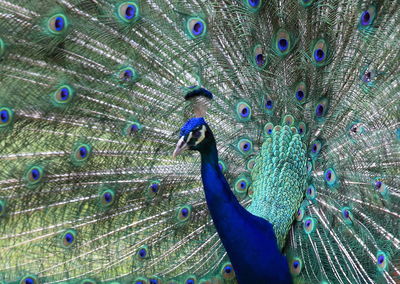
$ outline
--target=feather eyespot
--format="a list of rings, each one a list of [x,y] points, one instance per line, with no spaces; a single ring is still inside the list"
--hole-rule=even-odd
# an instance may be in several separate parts
[[[272,99],[267,98],[265,101],[265,108],[268,110],[272,110],[273,106],[273,102]]]
[[[353,218],[353,215],[350,209],[351,208],[345,207],[341,209],[342,217],[345,223],[349,225],[350,225],[354,222],[352,222]]]
[[[68,26],[68,21],[66,16],[62,14],[56,14],[49,18],[48,23],[48,30],[52,33],[56,35],[61,34],[65,32]]]
[[[320,152],[322,147],[322,143],[318,140],[314,140],[311,144],[310,151],[310,156],[314,159],[318,156]]]
[[[249,172],[250,171],[254,168],[255,164],[255,158],[251,158],[251,160],[250,158],[246,164],[246,168]]]
[[[28,276],[23,277],[19,283],[20,284],[38,284],[40,283],[38,278],[37,277],[32,275],[28,275]]]
[[[138,78],[139,77],[138,74],[134,68],[130,67],[126,67],[119,70],[119,74],[118,76],[121,82],[124,83],[135,82]]]
[[[68,85],[62,85],[54,92],[52,96],[52,100],[55,106],[61,107],[66,105],[71,102],[74,96],[74,90]]]
[[[298,83],[295,89],[295,95],[296,99],[299,103],[303,103],[305,102],[306,92],[306,86],[304,82],[299,82],[301,83]]]
[[[267,55],[266,55],[262,46],[258,44],[259,45],[254,46],[252,54],[252,59],[251,61],[255,68],[256,68],[259,70],[261,70],[265,68],[267,64]]]
[[[300,273],[302,269],[302,262],[300,258],[296,257],[295,257],[291,260],[290,265],[290,272],[292,275],[296,275],[300,274]]]
[[[143,128],[141,124],[138,122],[130,122],[126,124],[123,130],[123,134],[126,136],[132,136],[136,135],[141,132],[142,128]]]
[[[137,3],[130,1],[129,2],[125,2],[118,5],[117,10],[117,12],[119,19],[126,23],[131,23],[135,21],[139,18],[139,7]]]
[[[255,12],[259,10],[262,4],[262,0],[242,0],[245,7],[251,12]]]
[[[332,168],[327,168],[324,173],[324,177],[326,184],[330,187],[332,187],[336,185],[337,181],[337,176],[335,170]]]
[[[236,112],[236,116],[238,121],[242,122],[249,121],[251,118],[252,110],[249,104],[245,102],[240,102],[236,104],[236,109],[235,107]]]
[[[325,99],[321,99],[317,104],[315,108],[315,119],[318,121],[324,121],[324,119],[328,111],[329,102],[328,99],[324,98]]]
[[[308,234],[312,233],[315,230],[316,226],[316,219],[315,219],[311,217],[308,217],[303,220],[303,228],[305,233]]]
[[[188,19],[186,25],[187,32],[189,36],[191,39],[195,39],[203,36],[206,34],[207,28],[206,22],[202,19],[198,17],[192,17]]]
[[[225,263],[222,268],[221,273],[222,277],[226,280],[231,280],[235,278],[235,273],[233,269],[233,267],[231,263]]]
[[[285,115],[283,119],[283,125],[285,125],[289,126],[289,127],[293,125],[295,121],[294,117],[291,115]]]
[[[159,182],[153,182],[153,184],[152,182],[150,186],[149,186],[151,191],[154,193],[157,193],[159,190],[159,186],[160,186]]]
[[[153,198],[159,193],[160,189],[160,181],[156,180],[151,180],[153,181],[150,181],[147,187],[147,197],[152,198]]]
[[[139,277],[135,279],[132,283],[133,284],[148,284],[148,282],[146,278],[142,277]]]
[[[306,130],[306,124],[304,122],[300,122],[298,126],[298,133],[300,136],[304,136],[306,132],[307,128]]]
[[[13,122],[14,114],[14,113],[10,108],[4,107],[0,107],[0,128],[8,126]]]
[[[235,181],[234,186],[234,188],[235,192],[239,194],[243,194],[247,193],[247,191],[250,185],[250,180],[245,176],[241,176]]]
[[[271,123],[267,123],[264,127],[264,133],[268,136],[272,134],[273,133],[274,125]]]
[[[85,164],[89,159],[91,155],[92,151],[92,147],[90,145],[82,143],[77,143],[74,147],[72,151],[71,158],[71,162],[76,166],[81,166]]]
[[[103,208],[107,208],[113,205],[115,201],[115,197],[116,193],[115,190],[111,189],[104,189],[106,190],[102,190],[99,195],[100,203]]]
[[[323,66],[327,64],[328,62],[328,47],[326,42],[324,39],[320,39],[318,40],[317,40],[313,47],[312,52],[312,57],[313,63],[317,66]]]
[[[196,284],[196,279],[193,277],[188,277],[190,278],[186,279],[185,284]]]
[[[281,29],[276,33],[274,41],[275,43],[273,47],[278,55],[282,57],[286,56],[291,50],[292,48],[292,41],[290,35],[286,30],[282,29]]]
[[[177,216],[178,221],[186,221],[190,219],[192,212],[192,207],[189,205],[184,205],[178,209]]]
[[[143,246],[137,251],[137,255],[139,259],[144,259],[148,257],[148,248],[147,246]]]
[[[376,256],[376,264],[378,268],[379,271],[383,271],[387,270],[389,261],[386,253],[382,251],[378,251],[377,255]]]
[[[219,160],[218,162],[219,168],[223,174],[224,173],[227,171],[227,165],[223,160]]]
[[[386,196],[388,193],[388,189],[386,185],[381,178],[378,177],[373,180],[373,185],[374,189],[378,192],[383,196]]]
[[[240,139],[237,146],[240,153],[247,155],[252,153],[253,149],[253,145],[251,141],[249,139],[245,138],[241,139]]]
[[[25,176],[27,183],[28,186],[35,186],[39,184],[43,179],[44,175],[44,170],[42,167],[38,166],[33,166],[29,168]]]
[[[85,279],[81,281],[80,284],[97,284],[97,282],[95,280],[91,279]]]
[[[297,219],[295,220],[299,222],[303,220],[305,214],[305,210],[304,207],[300,207],[297,211],[295,217]]]
[[[359,26],[361,29],[366,28],[372,25],[375,19],[376,15],[376,9],[373,5],[366,10],[361,13],[359,21]]]
[[[259,0],[247,0],[250,6],[253,7],[257,7],[259,6],[261,1]]]
[[[369,87],[374,86],[375,82],[377,78],[378,72],[375,70],[369,68],[371,67],[367,66],[362,69],[360,76],[361,79],[364,84],[365,85]]]
[[[306,198],[310,200],[315,200],[315,199],[317,195],[317,193],[314,185],[312,184],[311,184],[307,187],[306,194]]]
[[[69,248],[73,246],[76,242],[77,233],[76,231],[72,229],[69,229],[67,230],[61,234],[61,246],[65,248]]]

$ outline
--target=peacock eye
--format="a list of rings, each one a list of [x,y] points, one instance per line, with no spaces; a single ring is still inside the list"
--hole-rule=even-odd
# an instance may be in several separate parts
[[[132,136],[136,135],[142,131],[143,126],[138,122],[130,122],[126,124],[123,129],[123,134],[126,136]]]
[[[251,115],[252,111],[250,105],[247,103],[243,101],[242,101],[238,103],[237,103],[235,108],[236,110],[236,115],[237,119],[241,122],[243,122],[247,121],[251,119]]]
[[[68,25],[67,18],[62,14],[58,14],[51,17],[48,22],[48,28],[51,33],[55,34],[59,34],[63,33]]]
[[[194,278],[190,278],[186,280],[185,283],[186,284],[196,284],[196,282]]]
[[[268,110],[272,109],[273,105],[273,101],[270,99],[266,100],[265,106],[267,110],[268,108]]]
[[[316,219],[315,219],[311,217],[308,217],[303,220],[303,228],[305,233],[308,234],[312,233],[315,230],[316,226]]]
[[[310,152],[311,157],[314,159],[318,156],[321,150],[322,144],[319,140],[314,140],[311,145]]]
[[[134,2],[124,2],[118,6],[118,17],[123,21],[127,23],[130,23],[138,19],[139,15],[139,9],[138,5]]]
[[[135,82],[135,81],[138,77],[138,75],[135,69],[131,67],[127,67],[120,70],[119,71],[119,75],[118,75],[121,82],[125,83],[130,82]]]
[[[306,195],[307,199],[312,200],[314,200],[315,199],[317,194],[316,191],[315,186],[312,184],[310,184],[307,189],[306,191]]]
[[[296,220],[299,222],[302,221],[305,214],[305,209],[302,207],[300,207],[297,212],[295,218],[296,216]]]
[[[376,78],[377,74],[377,72],[373,70],[371,70],[367,67],[366,69],[365,67],[361,74],[361,79],[365,84],[369,86],[373,84]]]
[[[381,251],[378,251],[376,258],[377,260],[376,264],[380,272],[381,271],[387,270],[388,262],[388,258],[385,252]]]
[[[230,280],[234,279],[235,275],[235,273],[231,264],[232,263],[226,263],[225,265],[224,263],[221,273],[222,275],[225,280]]]
[[[137,254],[140,259],[143,259],[147,257],[148,253],[148,251],[147,247],[143,246],[145,247],[140,248],[137,253]]]
[[[99,196],[101,205],[105,208],[107,208],[111,206],[114,203],[115,199],[115,194],[116,194],[114,190],[112,189],[107,189],[103,191],[102,191]]]
[[[196,17],[194,17],[189,19],[188,20],[186,26],[189,36],[193,39],[198,38],[206,34],[206,24],[204,20],[200,18]]]
[[[234,186],[234,191],[239,194],[246,194],[247,191],[251,182],[246,176],[241,176],[235,181]]]
[[[184,205],[178,209],[177,216],[178,221],[185,221],[189,220],[189,219],[191,215],[192,207],[189,205]]]
[[[275,40],[275,49],[278,55],[281,56],[285,56],[290,52],[291,48],[291,40],[290,35],[286,30],[282,29],[281,29],[276,33]]]
[[[364,28],[365,28],[371,25],[373,22],[375,18],[376,14],[376,9],[373,5],[366,10],[361,13],[359,23],[359,27]]]
[[[291,115],[286,115],[285,117],[284,115],[283,121],[283,125],[292,126],[294,123],[294,117]]]
[[[337,176],[335,170],[332,168],[328,168],[324,173],[324,177],[326,184],[330,187],[334,186],[336,184],[337,180]]]
[[[39,184],[42,180],[43,179],[44,171],[42,167],[38,166],[33,166],[27,171],[26,176],[27,184],[31,186]]]
[[[74,165],[79,166],[83,165],[86,161],[87,162],[91,155],[92,150],[91,146],[87,144],[83,144],[79,143],[80,144],[75,145],[72,152],[71,156],[71,160]]]
[[[73,246],[75,244],[76,240],[76,236],[77,234],[75,230],[70,229],[66,231],[61,235],[61,244],[64,248],[68,248]]]
[[[298,132],[301,136],[305,136],[304,135],[306,132],[306,126],[304,122],[300,122],[298,126]]]
[[[33,276],[27,276],[23,277],[19,283],[22,284],[37,284],[39,283],[39,279],[38,281],[37,277]]]
[[[71,86],[66,85],[62,85],[53,93],[52,97],[53,103],[57,106],[64,106],[71,102],[72,98],[73,100],[74,92]]]
[[[260,4],[260,0],[248,0],[249,5],[252,7],[256,7]]]
[[[325,57],[325,53],[323,49],[318,48],[318,50],[317,48],[314,52],[314,57],[317,62],[318,62],[322,61]]]
[[[292,259],[290,267],[290,271],[292,275],[297,275],[301,272],[302,266],[302,262],[300,258],[295,257],[295,258]]]
[[[270,123],[267,123],[264,127],[264,131],[266,135],[271,135],[273,132],[274,125],[273,124],[269,122]]]
[[[267,64],[267,57],[262,46],[258,44],[253,48],[252,59],[253,64],[256,68],[260,70],[264,68]]]
[[[317,66],[322,66],[328,63],[327,57],[328,53],[328,46],[325,40],[323,39],[319,39],[314,45],[312,53],[314,62]]]
[[[243,154],[247,155],[252,153],[253,151],[253,146],[252,141],[246,138],[242,138],[244,139],[240,139],[237,146],[238,150]]]
[[[3,127],[10,125],[11,121],[12,123],[14,113],[11,109],[3,107],[0,107],[0,128]]]
[[[303,103],[305,102],[306,92],[307,89],[305,83],[303,82],[299,82],[301,83],[298,83],[295,90],[296,90],[295,95],[296,98],[299,103]]]
[[[315,119],[319,121],[323,121],[328,111],[329,101],[327,98],[322,98],[315,107]]]

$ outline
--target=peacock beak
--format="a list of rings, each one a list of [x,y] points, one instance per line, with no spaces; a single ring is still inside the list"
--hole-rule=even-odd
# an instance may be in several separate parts
[[[174,158],[182,152],[188,148],[188,146],[184,139],[184,136],[182,136],[179,140],[174,151],[172,157],[173,155],[173,159]]]

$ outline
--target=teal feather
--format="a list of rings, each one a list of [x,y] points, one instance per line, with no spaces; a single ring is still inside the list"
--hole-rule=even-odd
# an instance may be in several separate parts
[[[400,110],[399,102],[400,6],[397,1],[294,0],[274,1],[252,0],[225,1],[107,0],[63,0],[15,1],[0,0],[0,283],[186,283],[237,283],[234,269],[214,227],[204,196],[200,175],[200,159],[197,154],[185,153],[175,160],[171,158],[181,126],[191,116],[204,113],[217,141],[220,168],[243,207],[273,223],[279,246],[286,257],[294,283],[398,283],[400,279]],[[194,106],[183,98],[190,86],[204,87],[215,95],[212,101],[197,99]]]

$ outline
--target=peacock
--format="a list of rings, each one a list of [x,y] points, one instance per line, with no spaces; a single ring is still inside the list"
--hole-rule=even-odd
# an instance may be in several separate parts
[[[400,283],[400,2],[385,0],[131,0],[0,0],[0,283],[37,284],[46,283],[95,284],[160,284],[369,283]]]

